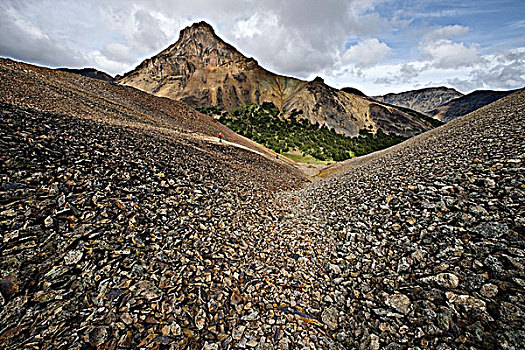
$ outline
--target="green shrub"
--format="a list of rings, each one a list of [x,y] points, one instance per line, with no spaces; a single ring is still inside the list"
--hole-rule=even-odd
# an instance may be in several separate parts
[[[342,161],[352,157],[366,154],[386,148],[405,140],[405,138],[397,135],[388,135],[380,130],[374,135],[367,129],[360,130],[358,137],[348,137],[338,133],[324,125],[312,124],[306,119],[297,120],[295,116],[303,114],[302,110],[292,110],[291,115],[288,119],[280,118],[278,109],[272,102],[265,102],[261,105],[249,104],[228,112],[224,112],[216,106],[197,108],[201,112],[212,116],[219,115],[219,121],[236,132],[280,153],[295,151],[301,152],[303,156],[310,155],[318,160],[327,161]]]

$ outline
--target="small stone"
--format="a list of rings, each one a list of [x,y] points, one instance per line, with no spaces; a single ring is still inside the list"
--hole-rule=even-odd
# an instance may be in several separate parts
[[[342,272],[341,268],[336,264],[330,264],[329,267],[330,272],[335,275],[340,275]]]
[[[246,326],[244,326],[240,325],[235,328],[232,333],[232,338],[235,340],[240,340],[242,337],[246,328]]]
[[[255,310],[251,310],[253,311],[249,314],[242,317],[241,319],[245,321],[255,321],[258,317],[258,312]]]
[[[458,305],[466,306],[472,309],[476,309],[482,311],[486,311],[486,303],[482,300],[473,297],[469,295],[457,295],[451,292],[446,292],[445,294],[448,299],[455,304]]]
[[[336,308],[332,307],[331,307],[324,310],[321,315],[321,319],[323,323],[327,325],[330,330],[334,330],[338,328],[338,312]]]
[[[436,278],[435,279],[436,283],[440,285],[442,287],[452,289],[457,288],[459,284],[459,280],[457,276],[451,273],[441,273],[434,277]]]
[[[69,251],[64,257],[64,261],[66,264],[67,265],[72,265],[76,264],[81,260],[83,256],[83,252],[78,250],[71,250],[73,251]]]
[[[492,179],[488,178],[484,180],[484,183],[485,187],[490,188],[494,188],[496,185],[495,181]]]
[[[469,212],[475,215],[479,215],[484,216],[488,215],[488,211],[482,207],[480,206],[474,206],[469,209]]]
[[[162,327],[161,332],[163,336],[169,336],[170,332],[170,326],[168,325],[166,325]]]
[[[121,319],[125,324],[130,325],[133,321],[133,320],[131,316],[129,313],[124,313],[121,315]]]
[[[219,348],[219,344],[215,343],[211,343],[205,342],[204,347],[203,345],[203,350],[218,350]]]
[[[47,216],[44,221],[44,224],[46,228],[49,228],[53,226],[54,221],[52,217],[51,216]]]
[[[380,349],[379,338],[377,335],[373,334],[370,335],[370,340],[369,349],[372,350],[378,350]]]
[[[89,334],[89,341],[92,346],[97,347],[101,345],[105,342],[108,335],[107,328],[105,327],[95,327]]]
[[[170,324],[170,331],[173,336],[178,336],[182,334],[182,332],[181,328],[179,324],[175,322],[174,322]]]
[[[19,289],[18,284],[18,280],[16,276],[12,274],[5,276],[0,283],[0,291],[3,295],[3,296],[7,298],[12,295],[18,292]]]
[[[206,323],[206,314],[203,309],[200,309],[195,317],[195,324],[197,328],[197,329],[202,330],[204,327]]]
[[[255,339],[251,339],[245,344],[249,347],[255,347],[259,344]]]
[[[450,312],[445,312],[437,315],[437,324],[440,329],[446,332],[448,331],[450,327],[450,323],[452,322],[452,316]]]
[[[489,283],[484,285],[483,285],[480,291],[480,293],[484,296],[488,298],[492,298],[496,296],[498,293],[498,288],[496,285]]]
[[[504,267],[503,265],[496,257],[492,256],[488,256],[484,261],[484,265],[485,265],[493,272],[498,273],[502,272]]]
[[[410,312],[411,306],[411,302],[407,295],[401,294],[395,294],[390,296],[386,299],[386,304],[391,307],[404,314],[408,314]]]
[[[508,234],[509,230],[508,226],[504,223],[490,222],[482,225],[477,226],[473,231],[478,233],[482,236],[486,238],[496,238]]]

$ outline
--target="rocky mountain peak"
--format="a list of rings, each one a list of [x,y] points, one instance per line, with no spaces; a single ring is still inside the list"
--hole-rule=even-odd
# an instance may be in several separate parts
[[[316,83],[320,83],[324,84],[324,79],[322,77],[318,76],[316,76],[316,78],[311,82]]]
[[[183,38],[192,37],[196,35],[201,34],[210,35],[216,37],[215,31],[211,25],[204,21],[202,21],[193,24],[181,30],[180,34],[180,38]]]
[[[177,60],[184,59],[192,65],[196,67],[201,65],[210,66],[220,66],[234,59],[241,59],[241,54],[232,46],[223,41],[215,32],[212,26],[206,22],[202,21],[185,28],[180,31],[179,40],[160,54]]]
[[[281,112],[297,110],[301,111],[300,116],[311,122],[329,126],[335,131],[350,136],[357,136],[360,130],[365,129],[375,132],[380,129],[387,133],[393,133],[407,137],[426,130],[432,126],[426,122],[389,107],[382,107],[363,98],[362,94],[349,94],[327,85],[320,76],[311,81],[307,81],[275,74],[259,66],[255,59],[246,57],[234,47],[217,36],[211,25],[205,22],[199,22],[183,29],[177,42],[155,56],[146,60],[135,69],[127,73],[117,81],[121,84],[132,86],[156,95],[183,101],[194,107],[217,106],[223,109],[230,110],[248,103],[260,104],[264,102],[272,102]]]

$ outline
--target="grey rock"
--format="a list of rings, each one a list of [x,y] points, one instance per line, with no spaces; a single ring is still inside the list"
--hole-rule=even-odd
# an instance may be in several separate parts
[[[410,299],[405,295],[400,293],[398,294],[394,294],[389,296],[386,300],[386,304],[391,307],[404,314],[408,314],[410,312],[412,303]]]
[[[323,323],[327,325],[329,329],[334,330],[338,328],[338,312],[336,308],[332,307],[331,307],[324,310],[321,315],[321,319]]]
[[[484,284],[481,288],[480,293],[484,296],[488,298],[492,298],[496,296],[498,293],[498,287],[495,285],[491,283],[487,283],[489,284]]]

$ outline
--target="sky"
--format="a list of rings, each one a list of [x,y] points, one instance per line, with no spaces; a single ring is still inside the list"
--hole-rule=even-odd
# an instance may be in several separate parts
[[[466,93],[479,89],[505,90],[525,87],[525,0],[458,0],[446,2],[435,0],[168,0],[0,0],[0,56],[51,67],[93,67],[113,75],[130,71],[146,58],[153,56],[177,40],[181,29],[201,20],[211,23],[218,35],[247,56],[253,57],[265,68],[277,73],[309,80],[319,76],[328,84],[337,88],[354,87],[371,96],[435,86],[449,86]]]

